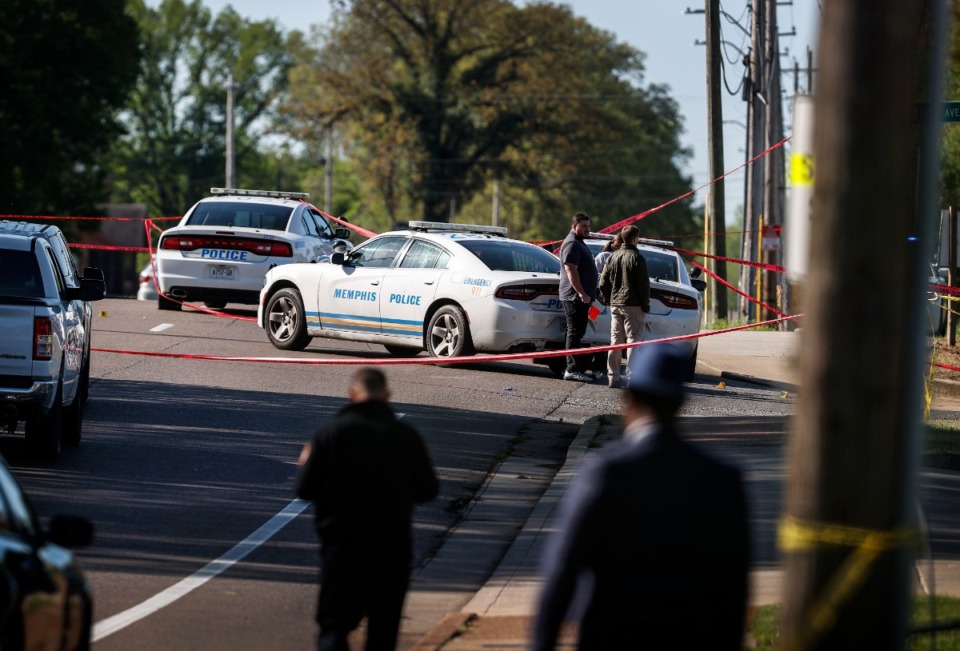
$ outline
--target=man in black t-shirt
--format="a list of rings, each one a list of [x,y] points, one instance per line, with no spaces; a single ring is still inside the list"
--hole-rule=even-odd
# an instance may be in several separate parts
[[[563,268],[560,274],[559,295],[564,311],[566,322],[566,335],[565,348],[570,349],[582,347],[581,341],[586,331],[589,318],[589,310],[597,293],[598,275],[594,258],[583,239],[589,235],[591,224],[590,217],[582,212],[573,215],[571,231],[561,245],[560,258]],[[591,355],[568,355],[564,380],[588,382],[592,382]]]

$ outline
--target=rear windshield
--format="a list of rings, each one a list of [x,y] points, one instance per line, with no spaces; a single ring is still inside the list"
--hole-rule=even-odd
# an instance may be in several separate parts
[[[641,253],[646,261],[649,277],[652,278],[667,281],[678,281],[677,257],[671,254],[654,252],[649,250],[643,250]]]
[[[199,203],[185,224],[195,226],[246,227],[268,230],[285,231],[293,210],[291,207],[243,202],[232,203],[228,202]]]
[[[471,252],[493,271],[511,271],[559,274],[560,268],[559,259],[542,248],[516,241],[478,239],[476,240],[457,240],[459,244]]]
[[[43,298],[44,292],[41,273],[34,253],[30,251],[21,251],[2,249],[0,253],[0,295],[11,297],[34,298]]]

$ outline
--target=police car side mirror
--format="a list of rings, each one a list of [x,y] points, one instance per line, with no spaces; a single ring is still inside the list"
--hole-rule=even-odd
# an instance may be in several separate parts
[[[707,286],[707,282],[703,280],[699,279],[691,279],[691,285],[699,291],[704,292]]]
[[[331,254],[330,263],[343,266],[346,262],[346,255],[342,252],[338,251]]]
[[[348,240],[350,238],[351,232],[349,229],[341,227],[335,230],[335,234],[336,238],[344,240]]]

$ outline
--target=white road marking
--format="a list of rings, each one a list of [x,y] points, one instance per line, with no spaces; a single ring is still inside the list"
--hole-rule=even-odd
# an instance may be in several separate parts
[[[174,326],[174,324],[170,323],[162,323],[150,329],[151,332],[161,332]]]
[[[253,533],[219,558],[211,562],[193,574],[132,608],[97,622],[93,629],[92,641],[96,642],[154,613],[196,589],[231,567],[268,540],[308,507],[311,502],[296,499]]]

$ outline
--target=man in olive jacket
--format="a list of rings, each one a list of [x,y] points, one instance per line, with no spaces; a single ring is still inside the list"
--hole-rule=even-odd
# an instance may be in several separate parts
[[[628,225],[621,230],[622,246],[611,255],[604,266],[599,282],[600,297],[605,297],[611,308],[611,345],[641,341],[646,315],[650,310],[650,284],[646,261],[637,248],[639,232],[636,226]],[[614,349],[608,353],[608,384],[612,389],[621,387],[620,369],[624,350]]]
[[[354,375],[349,388],[350,403],[331,422],[320,427],[300,455],[300,470],[296,484],[296,496],[314,502],[315,525],[321,544],[321,582],[316,619],[320,627],[318,651],[348,651],[347,636],[367,617],[366,651],[393,651],[396,645],[404,599],[408,586],[412,552],[411,521],[414,504],[434,498],[438,492],[438,483],[428,452],[417,431],[398,420],[388,404],[389,394],[385,376],[379,369],[363,368]]]

